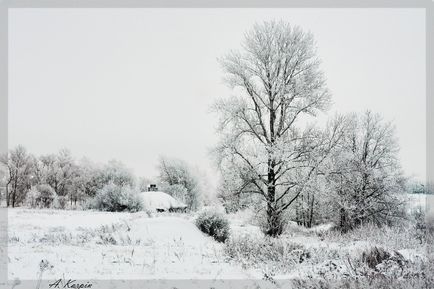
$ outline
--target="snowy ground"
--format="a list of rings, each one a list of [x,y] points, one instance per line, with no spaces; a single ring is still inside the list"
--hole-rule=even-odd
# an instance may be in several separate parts
[[[45,258],[54,268],[43,273],[43,278],[56,278],[65,275],[80,279],[140,279],[155,278],[176,279],[193,278],[197,279],[234,278],[248,278],[247,272],[225,262],[222,253],[222,245],[200,232],[186,215],[174,215],[150,217],[144,213],[114,213],[83,211],[38,210],[16,208],[9,210],[9,265],[8,270],[10,279],[36,279],[39,273],[39,262]]]
[[[229,259],[224,252],[224,245],[215,241],[198,230],[194,224],[194,216],[179,213],[155,214],[150,215],[146,212],[132,213],[116,213],[89,211],[51,210],[16,208],[8,210],[8,279],[40,279],[39,263],[43,260],[47,260],[52,268],[43,272],[42,279],[54,279],[64,277],[82,279],[263,279],[270,269],[275,279],[296,277],[301,278],[309,278],[326,274],[341,274],[349,271],[346,261],[349,257],[355,260],[360,257],[363,251],[372,246],[380,246],[399,251],[407,260],[424,259],[425,248],[416,241],[409,230],[377,230],[368,227],[362,228],[344,236],[330,230],[331,224],[326,224],[310,229],[291,224],[281,239],[285,242],[298,244],[311,254],[308,261],[292,266],[288,272],[272,272],[271,266],[276,264],[260,264],[253,266]],[[263,239],[263,235],[253,220],[255,212],[245,211],[229,215],[232,238],[247,236],[253,241]],[[420,197],[414,199],[415,204],[424,206],[424,199]]]

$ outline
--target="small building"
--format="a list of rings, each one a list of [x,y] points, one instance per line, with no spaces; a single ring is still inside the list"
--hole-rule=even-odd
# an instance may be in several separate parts
[[[158,191],[158,188],[156,184],[149,184],[147,188],[148,192],[151,192]]]

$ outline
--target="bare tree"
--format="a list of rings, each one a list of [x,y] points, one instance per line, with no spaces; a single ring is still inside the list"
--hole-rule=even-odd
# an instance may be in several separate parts
[[[338,123],[332,129],[334,133],[331,138],[313,126],[303,125],[302,119],[328,109],[330,96],[325,83],[325,79],[320,69],[312,34],[306,33],[296,26],[292,26],[284,22],[266,22],[257,25],[245,35],[242,52],[231,52],[220,61],[227,75],[226,82],[234,88],[235,95],[229,98],[219,100],[215,105],[215,109],[220,115],[219,131],[221,135],[221,140],[216,150],[220,166],[231,166],[243,175],[243,182],[239,187],[240,192],[247,192],[261,195],[266,203],[267,227],[265,231],[268,235],[276,236],[282,233],[282,214],[298,197],[303,191],[311,178],[334,145],[340,130]]]
[[[9,161],[9,153],[5,153],[0,156],[0,162],[2,169],[2,185],[4,185],[4,195],[6,202],[6,206],[9,207],[9,200],[10,202],[9,195],[9,187],[12,181],[12,170],[11,165]]]
[[[236,165],[232,162],[226,162],[225,165],[220,167],[221,179],[219,186],[217,189],[218,198],[222,203],[227,213],[235,212],[243,209],[255,207],[261,202],[260,195],[256,194],[257,189],[250,180],[250,168],[243,166],[243,163],[237,163]]]
[[[333,203],[336,211],[339,212],[339,225],[345,232],[365,222],[374,222],[380,225],[392,221],[401,216],[404,200],[400,195],[404,190],[405,182],[398,158],[398,152],[399,148],[395,137],[392,123],[383,121],[380,115],[368,111],[361,115],[352,115],[348,117],[349,125],[346,133],[338,149],[334,153],[331,159],[331,166],[327,178],[330,183],[335,194]]]
[[[1,164],[7,169],[8,175],[6,178],[6,203],[8,207],[10,206],[14,207],[23,201],[25,198],[27,190],[31,187],[32,178],[33,158],[27,153],[26,149],[22,146],[18,146],[7,154],[3,155],[0,159]]]
[[[201,200],[202,193],[200,177],[195,170],[184,161],[177,159],[173,159],[165,157],[160,157],[158,166],[159,174],[159,180],[163,186],[166,186],[165,190],[172,195],[181,199],[185,202],[189,210],[193,210],[197,209]]]

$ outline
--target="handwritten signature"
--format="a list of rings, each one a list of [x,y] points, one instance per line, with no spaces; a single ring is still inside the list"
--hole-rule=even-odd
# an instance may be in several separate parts
[[[51,283],[48,284],[50,289],[59,288],[72,288],[76,289],[87,288],[91,288],[93,284],[88,281],[85,283],[80,283],[76,281],[78,280],[68,279],[69,280],[62,279],[58,279]]]

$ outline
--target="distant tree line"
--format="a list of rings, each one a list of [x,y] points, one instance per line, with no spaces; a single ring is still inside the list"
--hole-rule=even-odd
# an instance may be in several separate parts
[[[52,207],[61,208],[82,206],[86,202],[93,199],[106,200],[109,196],[113,199],[116,193],[130,192],[130,188],[138,192],[147,190],[147,186],[152,182],[158,182],[166,192],[183,201],[192,209],[198,209],[201,191],[200,180],[186,163],[180,160],[173,160],[169,158],[161,158],[159,166],[160,175],[159,179],[152,181],[146,178],[136,178],[132,172],[119,161],[113,160],[105,164],[96,164],[85,158],[79,161],[75,160],[68,149],[62,149],[58,153],[38,156],[30,154],[23,145],[19,145],[0,157],[0,186],[2,190],[0,196],[0,201],[5,202],[7,207],[15,207],[25,205],[36,207]],[[107,192],[104,196],[97,194]]]
[[[409,185],[409,192],[413,194],[434,194],[434,192],[430,186],[419,181],[420,182],[416,181],[415,182],[411,182]]]
[[[57,154],[48,154],[37,157],[27,151],[24,146],[19,145],[0,157],[0,162],[3,171],[1,181],[4,191],[2,198],[4,198],[7,206],[15,207],[23,204],[29,191],[36,192],[40,190],[44,191],[46,195],[51,195],[46,192],[52,191],[54,196],[64,203],[68,203],[72,206],[90,197],[94,197],[98,191],[102,189],[107,183],[113,183],[122,186],[135,186],[135,178],[131,172],[121,163],[117,161],[111,161],[104,165],[97,165],[85,159],[78,162],[73,158],[69,150],[65,149],[60,150]]]

